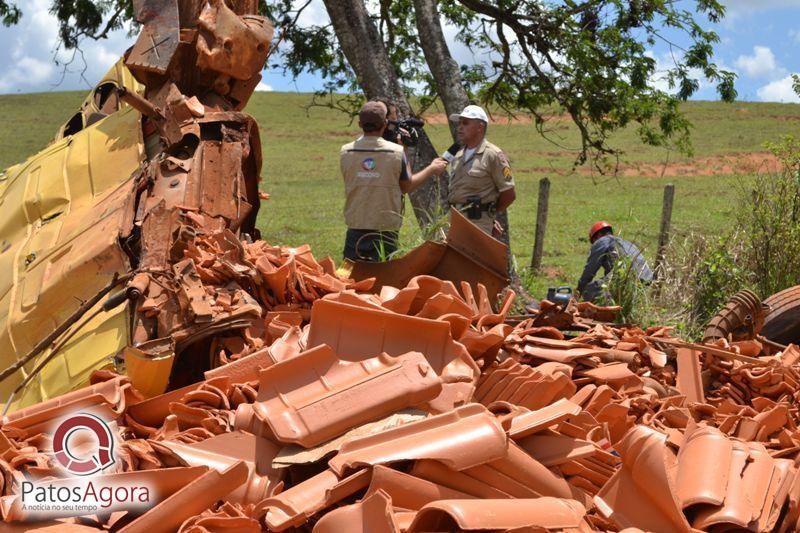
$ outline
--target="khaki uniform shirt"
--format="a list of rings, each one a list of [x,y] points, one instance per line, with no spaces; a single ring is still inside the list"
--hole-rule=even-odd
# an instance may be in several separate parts
[[[451,163],[451,174],[449,192],[449,203],[459,205],[466,203],[468,197],[477,196],[481,198],[481,203],[488,203],[496,201],[500,193],[515,186],[509,162],[503,151],[483,138],[471,157],[465,160],[465,151],[463,147],[457,153]]]
[[[344,181],[346,197],[344,214],[347,227],[353,229],[382,230],[398,230],[403,224],[403,198],[400,186],[400,180],[404,159],[403,147],[376,136],[363,136],[355,141],[342,146],[340,153],[340,166]]]
[[[496,202],[501,192],[514,187],[513,175],[507,158],[501,149],[489,142],[484,138],[476,148],[471,157],[465,160],[465,148],[461,148],[452,161],[450,170],[449,203],[460,209],[467,201],[467,197],[478,196],[483,204]],[[491,234],[494,223],[494,212],[483,211],[480,219],[470,221],[482,229],[485,233]]]

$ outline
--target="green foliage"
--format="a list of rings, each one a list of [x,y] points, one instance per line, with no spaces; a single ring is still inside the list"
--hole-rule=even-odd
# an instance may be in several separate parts
[[[122,28],[126,21],[134,21],[133,3],[129,0],[52,0],[50,11],[58,20],[58,34],[62,45],[67,49],[75,49],[83,38],[100,39],[105,38],[109,32]]]
[[[668,146],[689,154],[690,124],[680,112],[676,102],[692,97],[699,87],[699,81],[692,73],[698,71],[717,85],[718,94],[725,101],[735,100],[734,73],[719,68],[713,61],[713,46],[719,39],[715,33],[704,29],[701,23],[703,16],[712,22],[724,17],[724,7],[719,1],[709,0],[679,4],[665,0],[650,1],[626,0],[551,2],[534,1],[489,3],[478,0],[459,0],[461,4],[483,15],[463,29],[459,37],[476,55],[489,53],[498,60],[482,66],[483,74],[472,87],[483,102],[497,105],[508,110],[522,109],[536,116],[540,133],[546,135],[544,110],[555,105],[565,110],[582,133],[576,164],[589,162],[602,172],[620,151],[608,142],[611,132],[636,122],[641,141],[652,146]],[[648,51],[657,40],[665,41],[663,29],[684,36],[684,43],[666,42],[684,52],[676,55],[674,65],[663,73],[656,72],[656,62]],[[652,80],[660,75],[670,86],[669,94],[655,88]]]
[[[800,220],[800,179],[798,163],[800,159],[800,144],[793,136],[784,136],[780,141],[766,144],[782,163],[781,170],[759,172],[747,186],[741,188],[735,201],[738,207],[729,229],[716,239],[710,240],[693,233],[682,245],[683,252],[676,254],[677,243],[673,242],[671,259],[665,282],[665,298],[660,302],[663,307],[681,307],[685,310],[684,323],[691,336],[698,337],[703,328],[733,294],[745,288],[752,289],[763,298],[800,282]]]
[[[732,295],[745,287],[747,283],[747,274],[745,270],[740,264],[737,256],[739,236],[735,234],[726,238],[721,238],[709,243],[702,239],[697,240],[697,245],[701,248],[695,250],[695,255],[696,262],[689,278],[685,280],[689,298],[684,305],[688,305],[690,323],[695,324],[698,328],[705,325],[719,310]]]
[[[739,211],[737,222],[743,243],[741,262],[748,271],[751,284],[759,294],[766,296],[800,282],[800,263],[797,259],[800,255],[800,184],[796,166],[785,167],[781,171],[760,173],[751,188],[743,193],[740,205],[749,207]],[[800,155],[799,151],[786,158],[796,162]]]
[[[633,268],[633,261],[623,253],[615,262],[607,277],[604,286],[604,291],[599,300],[600,305],[619,305],[621,309],[618,319],[623,323],[641,324],[646,320],[647,316],[646,310],[649,308],[650,286],[642,283]]]
[[[2,24],[6,26],[10,26],[18,23],[21,17],[22,13],[18,6],[15,3],[4,0],[0,0],[0,19],[2,20]]]
[[[765,147],[774,155],[778,158],[786,171],[794,172],[800,179],[800,139],[791,134],[782,136],[778,142],[768,141],[764,143]]]

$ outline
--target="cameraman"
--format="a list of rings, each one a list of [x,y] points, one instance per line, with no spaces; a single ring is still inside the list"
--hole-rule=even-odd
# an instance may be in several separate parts
[[[340,166],[344,181],[346,197],[344,212],[347,230],[343,256],[349,260],[378,261],[386,258],[396,250],[399,231],[403,221],[403,194],[411,192],[420,186],[431,176],[443,173],[448,163],[443,159],[437,158],[427,167],[413,176],[402,146],[382,138],[388,125],[387,118],[389,111],[387,104],[379,101],[370,101],[363,105],[359,114],[359,124],[364,134],[355,141],[342,146],[340,153]]]
[[[514,180],[508,159],[500,148],[485,139],[488,122],[488,116],[482,108],[476,105],[468,105],[461,113],[451,115],[450,120],[458,123],[457,135],[459,142],[464,146],[456,153],[451,165],[449,203],[467,216],[471,221],[485,232],[497,238],[502,236],[502,227],[496,219],[496,215],[506,210],[516,199]]]

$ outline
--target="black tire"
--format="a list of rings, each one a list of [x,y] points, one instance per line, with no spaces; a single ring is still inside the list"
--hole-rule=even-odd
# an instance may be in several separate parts
[[[800,284],[776,293],[764,300],[764,304],[768,305],[770,309],[766,317],[761,334],[768,339],[781,344],[800,343]]]

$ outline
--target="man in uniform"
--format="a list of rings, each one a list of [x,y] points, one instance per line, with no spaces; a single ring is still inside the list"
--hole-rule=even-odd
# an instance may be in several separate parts
[[[613,234],[612,226],[607,221],[598,221],[591,226],[589,236],[591,247],[583,272],[578,283],[577,290],[583,300],[592,301],[599,297],[604,292],[604,286],[608,281],[608,276],[614,267],[615,262],[622,256],[626,256],[631,262],[631,270],[640,282],[647,284],[651,283],[653,279],[653,274],[641,252],[636,245]],[[603,277],[597,280],[593,280],[595,276],[601,267],[604,269]]]
[[[399,231],[403,221],[403,194],[411,192],[420,186],[430,177],[442,173],[448,163],[440,158],[435,159],[430,165],[416,174],[412,174],[402,146],[381,138],[387,126],[387,105],[378,101],[370,101],[363,105],[359,114],[359,124],[364,134],[355,141],[342,146],[340,154],[340,166],[344,181],[346,197],[344,212],[347,229],[344,251],[344,257],[351,260],[376,261],[385,259],[396,250]]]
[[[461,211],[475,224],[485,232],[499,238],[503,229],[496,220],[496,215],[506,210],[516,198],[512,172],[507,158],[501,149],[485,139],[488,123],[488,116],[480,106],[469,105],[459,114],[450,115],[450,119],[458,122],[457,137],[462,146],[451,162],[451,174],[449,192],[449,203]]]

